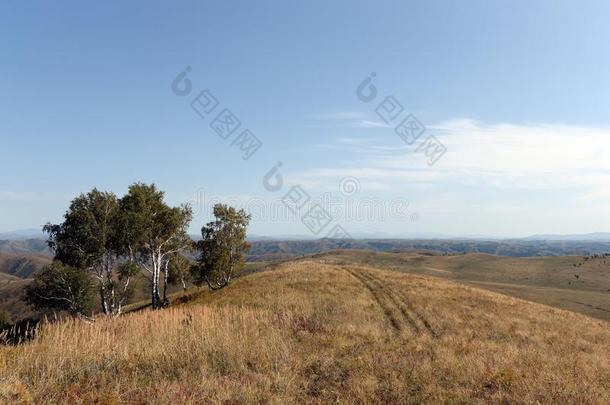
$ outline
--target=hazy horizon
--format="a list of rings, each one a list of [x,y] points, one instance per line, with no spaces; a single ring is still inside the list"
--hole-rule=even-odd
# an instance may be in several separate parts
[[[158,184],[171,204],[192,203],[196,213],[190,232],[195,234],[208,219],[213,202],[224,201],[253,213],[250,234],[324,237],[339,229],[354,237],[365,234],[474,236],[512,238],[543,234],[581,234],[610,231],[610,77],[610,29],[606,21],[610,4],[596,0],[581,8],[568,1],[440,3],[347,1],[288,4],[266,1],[238,6],[224,2],[168,4],[161,2],[139,2],[117,5],[68,2],[59,6],[38,2],[0,4],[0,33],[3,37],[1,118],[2,156],[0,171],[0,232],[36,228],[49,221],[59,222],[72,198],[95,187],[122,195],[130,184],[137,181]],[[317,206],[322,208],[324,226],[309,228],[302,218]],[[288,205],[296,185],[305,204],[294,211]],[[223,112],[231,111],[234,126],[222,127]]]

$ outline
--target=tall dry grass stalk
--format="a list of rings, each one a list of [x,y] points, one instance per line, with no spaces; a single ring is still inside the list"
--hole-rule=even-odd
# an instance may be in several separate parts
[[[115,320],[102,319],[92,324],[75,321],[43,326],[36,340],[18,347],[0,347],[0,400],[9,403],[223,403],[423,403],[610,403],[610,329],[605,322],[441,280],[381,271],[365,267],[345,267],[309,261],[284,265],[277,270],[244,277],[223,291],[196,293],[187,304],[162,311],[132,313]]]

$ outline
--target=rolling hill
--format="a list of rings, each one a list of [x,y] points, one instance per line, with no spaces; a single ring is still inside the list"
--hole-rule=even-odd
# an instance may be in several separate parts
[[[0,253],[0,311],[4,311],[8,312],[13,320],[16,321],[34,316],[35,312],[30,309],[22,300],[23,289],[29,284],[31,276],[45,265],[51,262],[51,257],[43,254],[20,254]]]
[[[0,274],[0,312],[4,311],[8,313],[13,321],[17,321],[36,316],[35,312],[23,302],[22,297],[24,288],[30,283],[31,279],[22,279],[12,276],[4,274]]]
[[[371,266],[382,269],[448,279],[512,296],[581,313],[601,319],[610,321],[610,257],[586,258],[575,256],[530,257],[525,258],[500,256],[484,254],[446,255],[428,251],[398,252],[392,253],[348,250],[350,251],[337,251],[316,255],[319,260],[345,265],[360,265]]]
[[[564,239],[570,236],[563,237],[548,235],[549,239],[545,239],[545,235],[523,239],[486,240],[482,239],[360,239],[338,240],[327,239],[307,240],[277,240],[256,238],[250,241],[252,248],[248,255],[248,261],[265,261],[292,258],[301,256],[326,252],[339,249],[356,249],[383,252],[408,251],[426,249],[448,254],[482,253],[515,257],[556,256],[563,256],[567,255],[582,256],[610,253],[610,239],[594,239],[606,234],[593,234],[591,235],[575,235],[571,237],[589,237],[589,239]],[[33,253],[47,255],[52,255],[44,239],[25,239],[23,240],[0,240],[0,253],[24,254]]]
[[[317,240],[261,240],[251,242],[252,248],[249,253],[249,261],[265,261],[298,257],[304,255],[321,253],[339,249],[352,249],[367,250],[379,252],[388,252],[422,250],[431,250],[448,254],[483,253],[494,255],[517,257],[558,256],[572,255],[577,256],[587,256],[597,254],[604,254],[610,252],[610,242],[594,240],[527,240],[523,239],[507,240],[451,239],[350,239],[342,240],[321,239]]]
[[[11,275],[20,278],[29,278],[37,271],[47,264],[51,262],[52,258],[50,256],[42,254],[22,254],[0,253],[0,273]]]
[[[22,254],[26,254],[33,253],[42,254],[51,256],[52,254],[48,247],[47,242],[43,239],[27,239],[23,240],[0,240],[0,253]]]
[[[435,277],[382,270],[370,265],[340,263],[337,258],[321,256],[267,267],[264,271],[239,278],[228,288],[214,292],[204,289],[174,296],[175,305],[167,310],[134,312],[116,320],[100,319],[92,325],[75,320],[46,326],[34,341],[18,347],[0,347],[0,401],[12,402],[119,403],[387,403],[400,404],[475,403],[606,404],[610,402],[610,330],[608,322]]]

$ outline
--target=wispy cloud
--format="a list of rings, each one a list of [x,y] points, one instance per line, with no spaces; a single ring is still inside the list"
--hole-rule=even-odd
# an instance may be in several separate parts
[[[484,123],[468,119],[453,119],[428,126],[427,133],[435,135],[449,150],[432,168],[428,166],[426,157],[416,151],[417,146],[408,146],[390,129],[381,129],[365,137],[339,138],[328,144],[336,146],[333,159],[287,176],[291,183],[304,185],[311,193],[320,192],[338,193],[342,178],[357,177],[361,190],[357,198],[406,198],[412,203],[411,208],[422,216],[416,224],[403,221],[385,222],[383,228],[399,233],[407,229],[446,232],[472,233],[511,236],[521,236],[536,233],[576,233],[610,230],[610,128],[543,124]]]
[[[312,115],[310,118],[319,124],[323,124],[331,126],[336,126],[354,128],[390,128],[387,124],[377,119],[373,115],[357,111],[344,111],[342,112],[331,112],[316,114]]]
[[[380,121],[366,120],[358,120],[360,121],[355,121],[350,124],[350,126],[358,128],[388,128],[390,127],[386,124]]]
[[[392,187],[399,183],[404,182],[443,186],[465,186],[472,185],[518,189],[551,189],[584,188],[586,198],[607,198],[610,194],[606,191],[610,182],[610,128],[602,128],[539,124],[525,125],[503,123],[488,124],[466,119],[455,119],[430,126],[427,131],[436,135],[447,147],[448,151],[435,167],[427,167],[424,156],[415,153],[415,148],[405,148],[405,144],[396,136],[396,147],[378,146],[370,142],[352,142],[360,151],[360,157],[339,166],[318,167],[300,173],[296,176],[304,182],[322,184],[328,180],[351,176],[382,186]]]
[[[310,118],[314,120],[321,121],[341,121],[358,120],[366,118],[366,114],[362,112],[358,111],[337,111],[333,112],[318,113],[311,115]]]

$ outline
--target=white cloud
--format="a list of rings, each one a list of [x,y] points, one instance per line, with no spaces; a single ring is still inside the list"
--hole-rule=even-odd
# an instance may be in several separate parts
[[[376,146],[364,142],[358,145],[360,154],[365,156],[340,166],[316,168],[295,175],[299,180],[310,184],[336,180],[348,176],[355,176],[361,180],[393,187],[397,183],[404,182],[437,185],[505,187],[515,189],[557,189],[580,188],[589,189],[586,193],[587,198],[610,197],[610,192],[606,191],[610,183],[610,128],[598,128],[539,124],[521,125],[503,123],[490,125],[467,119],[445,121],[429,127],[427,133],[435,135],[449,150],[434,167],[427,167],[425,156],[415,152],[416,146],[408,147],[389,129],[389,134],[395,138],[396,147]]]
[[[351,124],[349,125],[356,128],[389,128],[389,125],[386,124],[380,121],[368,120],[360,120],[349,123]]]
[[[547,176],[555,174],[567,174],[577,172],[595,172],[610,171],[610,128],[598,128],[544,125],[521,125],[505,124],[485,125],[469,120],[455,120],[439,124],[431,128],[432,132],[438,132],[439,136],[450,151],[443,159],[440,166],[454,169],[473,170],[494,173],[502,173],[511,177],[526,175]]]
[[[410,232],[426,232],[450,234],[481,234],[505,236],[522,236],[538,233],[581,233],[610,230],[610,128],[601,128],[538,124],[522,125],[502,123],[488,124],[466,119],[456,119],[428,126],[428,134],[434,134],[449,150],[435,166],[428,167],[425,156],[415,152],[416,146],[408,146],[389,128],[357,132],[342,132],[324,144],[315,144],[325,160],[304,171],[283,173],[286,187],[299,183],[315,199],[325,192],[341,197],[341,179],[354,176],[360,181],[360,192],[350,197],[355,200],[373,197],[388,201],[398,197],[409,200],[409,214],[418,213],[419,219],[414,222],[409,219],[380,222],[341,221],[349,232],[367,232],[375,229],[397,235],[404,235]],[[258,214],[255,224],[284,230],[286,226],[298,233],[302,227],[297,217],[290,221],[262,220]],[[337,122],[355,122],[363,118],[355,114],[344,113],[336,116]],[[240,201],[252,196],[238,196]],[[257,212],[258,207],[252,206],[251,210]]]

